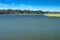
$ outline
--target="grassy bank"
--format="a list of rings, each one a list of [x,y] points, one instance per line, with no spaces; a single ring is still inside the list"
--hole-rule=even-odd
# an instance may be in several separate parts
[[[60,14],[56,14],[58,13],[54,14],[44,14],[44,16],[53,17],[60,17]]]

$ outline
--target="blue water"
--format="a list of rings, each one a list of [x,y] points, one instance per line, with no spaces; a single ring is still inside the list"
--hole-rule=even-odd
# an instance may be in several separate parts
[[[60,18],[54,17],[48,17],[41,15],[21,15],[13,14],[15,15],[11,14],[2,14],[4,15],[0,14],[0,40],[60,40]]]

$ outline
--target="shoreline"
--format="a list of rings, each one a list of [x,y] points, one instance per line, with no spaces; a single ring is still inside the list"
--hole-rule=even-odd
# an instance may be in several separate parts
[[[43,14],[0,14],[1,15],[45,15]]]
[[[49,17],[60,17],[60,14],[49,14],[45,13],[47,14],[0,14],[0,16],[4,16],[2,15],[6,16],[9,15],[7,16],[13,15],[11,16],[18,15],[41,15]]]
[[[60,17],[60,14],[44,14],[44,16],[53,17]]]

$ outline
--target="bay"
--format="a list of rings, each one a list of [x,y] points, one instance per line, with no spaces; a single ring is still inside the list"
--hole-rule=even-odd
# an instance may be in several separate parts
[[[49,17],[42,15],[44,14],[40,15],[26,15],[12,14],[0,14],[0,40],[60,40],[60,18],[56,17]]]

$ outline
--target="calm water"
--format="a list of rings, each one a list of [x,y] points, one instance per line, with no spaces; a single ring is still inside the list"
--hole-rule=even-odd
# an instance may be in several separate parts
[[[7,14],[9,15],[6,14],[4,15],[0,15],[0,40],[60,40],[60,18],[50,17],[46,17],[42,15],[16,15],[18,14],[13,15]]]

